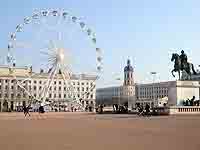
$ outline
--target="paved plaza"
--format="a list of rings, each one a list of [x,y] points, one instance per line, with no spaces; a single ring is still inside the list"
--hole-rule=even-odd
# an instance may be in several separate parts
[[[0,116],[0,149],[5,150],[82,150],[148,150],[200,150],[200,116],[173,116],[151,117],[150,118],[144,117],[140,118],[134,115],[99,115],[83,113],[47,113],[40,116],[36,113],[32,113],[32,117],[25,119],[22,113],[9,113],[11,114],[1,113]]]

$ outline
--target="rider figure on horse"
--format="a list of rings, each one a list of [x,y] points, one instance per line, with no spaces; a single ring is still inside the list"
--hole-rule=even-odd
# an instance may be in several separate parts
[[[187,66],[187,61],[188,63],[187,58],[187,56],[184,51],[183,49],[181,52],[180,58],[181,62],[181,70],[184,70]]]

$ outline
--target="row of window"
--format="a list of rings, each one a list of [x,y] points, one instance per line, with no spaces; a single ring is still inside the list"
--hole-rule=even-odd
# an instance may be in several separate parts
[[[51,86],[49,90],[52,91],[54,89],[55,92],[57,89],[60,91],[63,89],[65,91],[70,90],[65,87],[63,87],[59,86],[58,88],[56,87],[52,88]],[[74,90],[85,92],[83,91],[87,91],[88,92],[89,91],[89,87],[82,87],[81,90],[80,89],[80,87],[75,88],[74,86]],[[33,88],[33,90],[37,90],[37,86],[33,86]],[[17,86],[17,90],[20,90],[22,88],[19,86]],[[5,90],[8,90],[8,85],[6,85],[5,88]],[[39,86],[38,89],[41,90],[42,90],[42,86]],[[31,86],[29,86],[29,90],[31,90],[32,88]],[[14,88],[14,86],[11,86],[12,91]],[[91,92],[93,92],[93,89],[90,89]],[[26,86],[23,87],[26,89]],[[1,91],[1,87],[0,85],[0,89]]]
[[[89,82],[84,83],[86,82],[72,82],[73,85],[81,85],[79,84],[84,85],[89,85],[90,84],[90,86],[93,86],[93,84],[91,81],[89,84]],[[35,84],[39,83],[40,84],[45,84],[46,82],[45,80],[44,82],[35,80],[32,82]],[[56,85],[58,83],[60,86],[62,83],[62,81],[54,81],[54,85]],[[28,81],[24,81],[23,83],[27,83],[27,82],[31,83],[31,80],[26,80]],[[6,79],[5,82],[6,83],[8,83],[10,80]],[[13,83],[17,80],[11,80],[11,84],[12,83]],[[2,81],[4,80],[0,79],[0,83],[2,83]],[[22,82],[22,80],[18,80],[18,82]],[[66,83],[64,82],[63,82],[64,84]]]
[[[168,95],[154,95],[156,96],[150,95],[142,95],[138,97],[138,99],[142,99],[146,98],[144,99],[148,98],[152,99],[154,98],[158,99],[156,98],[163,98],[167,96]]]
[[[159,90],[161,91],[140,91],[140,95],[151,95],[156,94],[160,95],[163,94],[167,94],[168,92],[169,91],[161,90],[163,91]]]
[[[129,77],[129,73],[125,73],[125,75],[124,73],[125,79],[133,78],[133,77],[131,72]]]
[[[50,93],[48,98],[62,98],[62,94],[52,94]],[[24,97],[25,99],[27,96],[27,94],[23,93],[23,94],[18,93],[16,96],[18,98]],[[89,95],[86,95],[85,98],[90,99],[88,98],[94,99],[94,98],[93,94]],[[64,93],[63,98],[71,98],[71,96],[66,94],[65,95]],[[8,98],[8,94],[6,93],[5,92],[4,98]],[[9,96],[12,98],[14,98],[14,94],[13,93]],[[78,99],[79,98],[82,98],[80,94],[77,94]],[[2,98],[2,94],[0,92],[0,98]],[[37,97],[36,93],[35,95],[34,93],[34,97]],[[29,98],[31,98],[30,95]]]
[[[142,91],[152,91],[153,89],[156,90],[167,90],[167,88],[161,87],[152,87],[154,86],[147,88],[140,88],[137,90]]]

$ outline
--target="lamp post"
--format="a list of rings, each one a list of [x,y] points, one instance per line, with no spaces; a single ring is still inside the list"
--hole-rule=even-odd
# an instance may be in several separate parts
[[[118,93],[118,104],[120,107],[120,85],[117,91]],[[121,78],[116,78],[117,81],[121,81]]]
[[[154,85],[155,81],[155,77],[157,73],[158,72],[151,72],[151,74],[153,77],[153,104],[155,107],[155,92],[154,87],[155,89]]]

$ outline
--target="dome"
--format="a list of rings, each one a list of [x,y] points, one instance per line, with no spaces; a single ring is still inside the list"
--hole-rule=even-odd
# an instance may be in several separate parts
[[[130,63],[130,62],[129,58],[127,61],[127,65],[124,69],[124,72],[131,71],[129,72],[133,72],[133,68]]]

